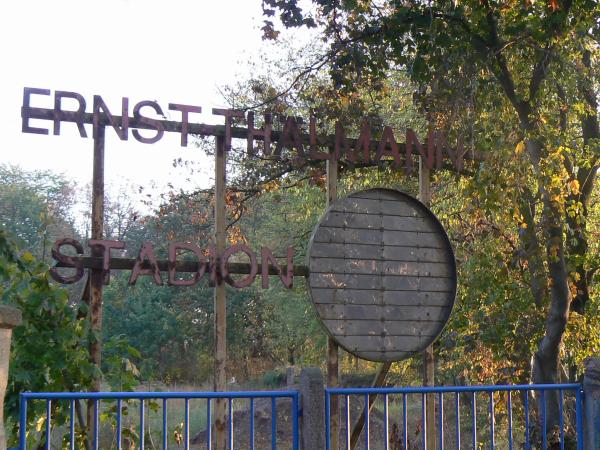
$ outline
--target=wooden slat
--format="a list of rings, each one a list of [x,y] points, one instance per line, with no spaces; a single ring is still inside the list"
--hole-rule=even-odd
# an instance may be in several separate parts
[[[454,293],[446,292],[431,292],[399,291],[385,290],[387,291],[364,289],[366,290],[350,290],[338,289],[316,288],[312,287],[312,298],[315,303],[342,303],[350,305],[356,304],[361,305],[378,305],[385,304],[391,306],[446,306],[452,302],[450,296]]]
[[[353,336],[374,336],[382,338],[383,335],[392,336],[418,335],[429,334],[433,335],[440,331],[443,327],[443,322],[431,322],[429,327],[421,327],[418,323],[406,321],[395,323],[391,326],[382,322],[374,321],[353,321],[326,319],[324,323],[333,335],[339,336],[339,339],[343,341],[345,338]]]
[[[328,304],[315,304],[322,320],[329,320],[342,319],[352,321],[360,321],[386,323],[391,332],[397,322],[409,321],[414,326],[419,323],[430,322],[437,323],[446,319],[450,308],[437,306],[403,306],[359,305],[347,305],[327,303]],[[428,327],[433,325],[427,324]]]
[[[382,248],[381,245],[330,243],[321,242],[319,245],[313,245],[311,249],[310,256],[311,260],[323,257],[328,258],[360,258],[380,260],[399,261],[441,262],[451,263],[451,257],[444,249],[430,248],[420,248],[401,246],[391,246],[387,245]]]
[[[446,248],[447,244],[439,234],[431,232],[419,232],[388,230],[337,228],[323,226],[318,229],[314,236],[313,243],[340,243],[366,245],[396,245],[412,247]]]
[[[402,290],[415,290],[437,292],[449,292],[453,291],[454,283],[454,279],[450,278],[426,277],[428,278],[392,276],[383,277],[383,289]]]
[[[331,208],[332,212],[354,213],[358,213],[380,215],[380,214],[389,215],[409,217],[424,217],[423,212],[415,209],[410,205],[398,201],[363,199],[348,197],[334,203]]]
[[[320,257],[343,258],[358,258],[381,259],[381,255],[385,252],[380,245],[375,246],[373,245],[347,244],[339,243],[320,243],[317,245],[312,245],[310,252],[310,256],[311,260]]]
[[[379,230],[358,230],[338,228],[320,227],[314,235],[314,243],[319,243],[323,242],[328,243],[345,243],[375,245],[383,246],[383,233]]]
[[[420,351],[435,336],[420,335],[420,336],[409,335],[407,336],[388,336],[384,337],[366,336],[349,336],[344,339],[342,345],[350,350],[365,353],[373,351],[398,351],[409,352]]]
[[[432,248],[395,246],[386,245],[382,253],[383,259],[388,260],[416,261],[429,262],[443,262],[452,266],[453,266],[452,258],[445,249]]]
[[[327,319],[323,321],[327,328],[344,346],[346,339],[356,336],[373,336],[382,339],[386,336],[402,336],[425,335],[437,335],[443,328],[444,322],[429,322],[427,327],[417,322],[404,321],[402,322],[396,322],[392,325],[377,321],[352,321]],[[407,350],[403,347],[402,350]]]
[[[332,212],[327,215],[325,219],[321,224],[321,226],[342,228],[342,227],[364,229],[380,229],[382,225],[381,216],[376,216],[365,214],[360,215],[354,214],[350,215],[342,212]]]
[[[426,232],[437,232],[434,226],[424,218],[418,217],[404,217],[384,215],[381,217],[382,223],[382,227],[387,230],[417,231]]]
[[[311,261],[310,270],[313,273],[323,273],[340,272],[350,274],[397,275],[432,277],[451,277],[453,272],[447,263],[432,263],[408,261],[388,261],[368,259],[316,258]]]
[[[321,224],[321,226],[342,228],[373,229],[379,230],[383,228],[387,230],[434,232],[438,231],[426,219],[419,217],[407,217],[384,215],[356,214],[351,214],[339,212],[331,212]]]
[[[420,247],[445,248],[447,244],[443,238],[438,233],[422,232],[407,232],[401,231],[385,230],[383,233],[383,240],[386,245],[396,245]]]
[[[367,289],[405,291],[422,291],[445,292],[453,292],[453,279],[447,278],[394,276],[352,275],[336,273],[311,273],[309,277],[309,282],[312,287],[321,287],[343,289]]]

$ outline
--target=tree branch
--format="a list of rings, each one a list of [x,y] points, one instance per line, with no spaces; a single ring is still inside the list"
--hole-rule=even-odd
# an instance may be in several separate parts
[[[542,82],[546,76],[548,64],[550,63],[553,46],[549,45],[544,48],[543,52],[534,69],[532,75],[530,82],[529,89],[529,101],[531,102],[536,95]]]

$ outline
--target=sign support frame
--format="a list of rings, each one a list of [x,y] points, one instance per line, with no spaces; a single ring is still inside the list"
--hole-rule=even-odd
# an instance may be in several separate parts
[[[426,397],[426,420],[424,438],[426,437],[426,441],[425,446],[426,450],[436,450],[435,395],[429,393]],[[431,182],[430,171],[425,165],[422,157],[420,155],[419,160],[419,199],[425,206],[430,207],[431,201]],[[422,380],[423,386],[429,387],[435,385],[435,365],[433,347],[432,343],[422,354],[423,367]]]
[[[226,336],[226,299],[225,284],[217,270],[216,283],[214,289],[214,337],[215,341],[214,356],[214,390],[223,393],[226,389],[226,363],[227,359]],[[227,151],[225,138],[218,135],[215,139],[216,148],[215,153],[215,245],[216,255],[222,255],[225,249],[226,239],[226,205],[225,200],[226,178],[226,155]],[[217,450],[225,450],[227,446],[227,403],[225,399],[217,399],[215,411],[215,438]]]
[[[328,336],[327,345],[327,387],[339,387],[339,346],[331,336]],[[327,195],[327,207],[337,199],[338,179],[338,162],[335,158],[331,158],[326,161]],[[331,448],[335,450],[339,450],[340,420],[340,405],[338,396],[332,396],[331,400],[330,417]],[[331,147],[329,152],[334,152]]]

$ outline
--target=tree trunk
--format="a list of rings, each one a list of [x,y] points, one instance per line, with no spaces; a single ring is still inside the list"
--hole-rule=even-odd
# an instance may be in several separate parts
[[[543,260],[543,250],[539,242],[537,235],[537,226],[535,222],[535,216],[536,212],[535,205],[535,199],[529,188],[525,188],[524,193],[524,198],[519,206],[525,223],[527,227],[519,231],[519,237],[524,259],[526,260],[530,279],[529,285],[537,307],[542,307],[547,296],[547,280]]]
[[[546,189],[542,189],[543,211],[542,225],[546,238],[546,254],[548,269],[550,303],[543,337],[534,356],[532,371],[533,382],[537,384],[551,384],[559,382],[559,350],[566,327],[569,314],[570,294],[564,248],[562,213],[559,206],[551,199],[551,195]],[[548,392],[544,395],[538,395],[538,412],[546,411],[546,428],[549,433],[554,425],[559,425],[559,402],[558,393]],[[531,145],[540,145],[535,142]]]

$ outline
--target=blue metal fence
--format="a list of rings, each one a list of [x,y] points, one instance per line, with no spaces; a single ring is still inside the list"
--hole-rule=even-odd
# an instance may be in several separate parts
[[[331,426],[330,422],[331,396],[342,397],[342,433],[341,445],[350,450],[352,425],[351,415],[364,414],[364,424],[361,440],[355,447],[369,450],[375,441],[377,448],[390,449],[427,449],[427,439],[437,439],[437,449],[470,449],[491,448],[523,449],[574,448],[565,445],[565,438],[570,436],[572,442],[577,441],[576,450],[583,450],[582,386],[578,384],[554,384],[550,385],[519,385],[419,387],[395,388],[326,388],[326,449],[331,450]],[[553,430],[547,430],[548,404],[552,395],[556,396],[558,403],[559,425]],[[427,436],[427,420],[426,409],[427,401],[434,401],[436,412],[436,436]],[[537,411],[533,402],[540,405],[539,417],[534,417]],[[373,420],[374,411],[378,414],[377,420]],[[371,401],[375,408],[368,406]]]
[[[123,442],[123,415],[131,416],[130,408],[124,409],[130,400],[139,402],[138,429],[137,446],[143,450],[145,446],[145,438],[147,431],[145,410],[151,401],[158,401],[162,409],[162,448],[167,450],[170,431],[168,426],[169,402],[175,400],[183,401],[183,427],[181,439],[184,449],[190,449],[190,401],[205,401],[206,423],[204,434],[206,441],[206,448],[210,450],[212,443],[213,403],[218,399],[225,399],[228,407],[228,445],[230,450],[234,449],[234,401],[248,401],[248,441],[242,443],[242,447],[254,450],[256,442],[256,426],[255,422],[256,404],[259,399],[270,399],[270,449],[275,450],[278,445],[277,433],[278,427],[278,400],[288,399],[289,415],[291,423],[291,436],[286,438],[291,440],[291,449],[299,450],[299,395],[297,391],[249,391],[247,392],[111,392],[89,393],[22,393],[20,409],[20,435],[19,450],[27,450],[27,422],[28,406],[34,401],[46,401],[44,440],[46,450],[51,449],[52,435],[52,411],[54,402],[66,403],[68,418],[68,427],[65,431],[68,436],[69,449],[74,450],[76,446],[75,424],[76,420],[76,402],[82,400],[92,401],[94,406],[94,432],[91,440],[93,449],[106,448],[106,445],[100,446],[99,428],[99,418],[103,404],[116,402],[115,418],[116,434],[114,445],[109,447],[121,450]],[[153,408],[158,409],[155,402]]]

